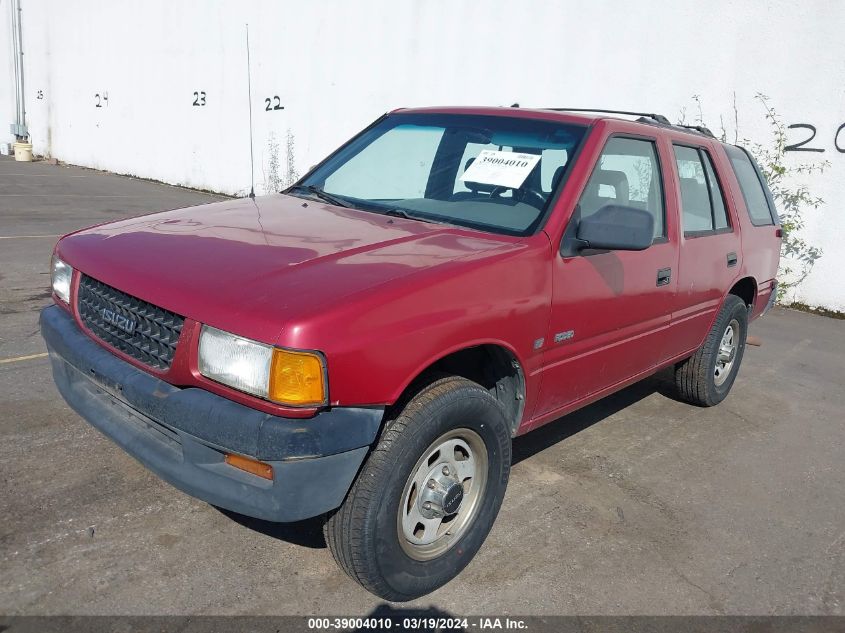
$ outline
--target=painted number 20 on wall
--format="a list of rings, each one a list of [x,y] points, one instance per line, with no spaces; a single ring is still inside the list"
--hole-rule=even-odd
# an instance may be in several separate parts
[[[793,129],[806,130],[808,135],[804,140],[785,146],[783,151],[825,152],[825,148],[810,147],[806,145],[816,138],[817,129],[814,125],[806,123],[788,125],[788,129]],[[834,135],[834,147],[840,153],[845,153],[845,123],[843,123],[837,129]]]

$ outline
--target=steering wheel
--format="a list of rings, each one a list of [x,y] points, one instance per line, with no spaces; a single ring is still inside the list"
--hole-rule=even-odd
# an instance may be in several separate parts
[[[546,197],[542,192],[527,185],[522,185],[524,186],[517,189],[504,186],[496,186],[489,194],[490,198],[500,197],[509,190],[514,191],[514,202],[521,202],[542,210],[546,203]]]
[[[546,196],[539,190],[534,188],[527,184],[525,184],[520,188],[515,191],[515,195],[518,201],[533,206],[538,209],[542,210],[546,203]]]

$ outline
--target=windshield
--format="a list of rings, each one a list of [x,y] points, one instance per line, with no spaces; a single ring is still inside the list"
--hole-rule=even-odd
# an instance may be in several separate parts
[[[567,172],[573,155],[587,130],[584,126],[523,118],[450,114],[400,114],[386,116],[334,154],[288,192],[294,195],[318,197],[335,204],[433,222],[461,225],[497,233],[526,236],[537,229],[553,194]]]

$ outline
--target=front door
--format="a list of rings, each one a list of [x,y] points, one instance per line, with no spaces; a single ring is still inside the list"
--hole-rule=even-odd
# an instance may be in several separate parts
[[[677,248],[673,221],[667,232],[663,177],[656,140],[652,138],[612,135],[606,142],[570,222],[591,215],[608,203],[648,210],[654,216],[654,242],[644,251],[581,251],[574,256],[556,256],[553,263],[553,296],[550,326],[544,348],[544,368],[536,416],[543,416],[565,408],[645,371],[667,358],[669,351],[664,335],[669,325],[676,283]]]

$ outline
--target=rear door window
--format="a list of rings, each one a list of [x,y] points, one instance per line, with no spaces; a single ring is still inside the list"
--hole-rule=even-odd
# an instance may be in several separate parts
[[[776,215],[771,197],[768,193],[759,170],[750,158],[746,151],[738,147],[725,145],[725,149],[739,183],[742,195],[752,222],[755,226],[771,225],[775,223]]]
[[[674,150],[679,179],[682,211],[682,224],[685,235],[699,235],[729,229],[729,224],[724,197],[709,155],[703,149],[686,146],[674,145]]]
[[[701,154],[704,160],[705,175],[707,179],[713,208],[714,226],[716,230],[724,229],[730,226],[723,192],[708,152],[702,150]]]

